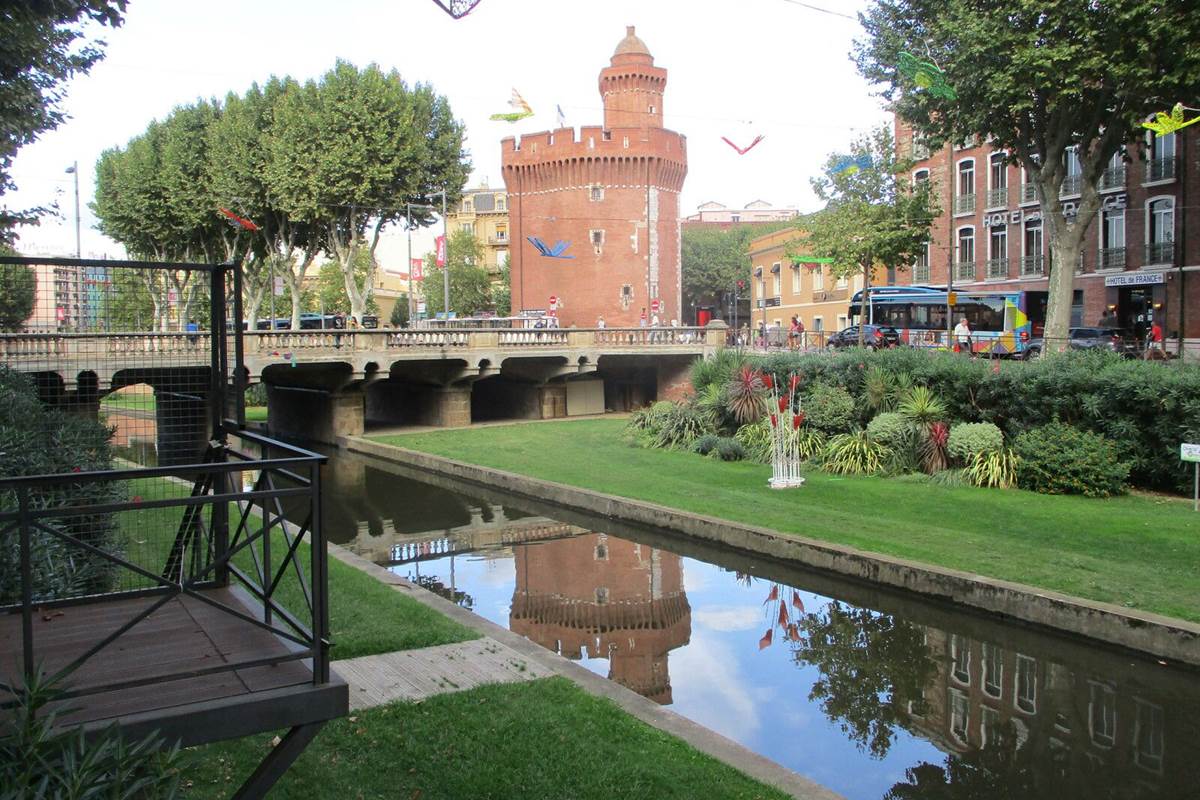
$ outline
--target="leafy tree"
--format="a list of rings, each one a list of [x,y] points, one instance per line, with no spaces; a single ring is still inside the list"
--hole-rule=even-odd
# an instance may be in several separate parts
[[[504,317],[511,316],[511,270],[507,267],[502,267],[500,281],[491,286],[491,302],[497,316]]]
[[[450,235],[447,250],[447,265],[450,281],[450,308],[461,316],[471,316],[479,311],[493,309],[493,303],[491,279],[486,269],[481,266],[484,256],[483,247],[470,232],[458,231]],[[434,266],[425,271],[424,290],[428,312],[432,316],[444,310],[444,269]],[[436,264],[436,256],[431,253],[425,256],[426,264]]]
[[[810,700],[820,701],[822,711],[859,745],[879,759],[886,755],[894,739],[894,727],[906,725],[908,701],[922,702],[924,688],[935,677],[936,667],[927,650],[920,628],[891,616],[833,601],[820,612],[806,614],[799,623],[803,634],[793,652],[797,663],[815,665],[821,673],[810,691]]]
[[[747,257],[749,241],[771,232],[792,226],[794,222],[781,222],[776,224],[757,225],[740,225],[725,229],[686,227],[682,231],[681,270],[685,306],[722,302],[727,294],[731,294],[736,281],[743,280],[747,288],[739,292],[740,296],[749,297],[750,264]]]
[[[838,168],[845,157],[832,153],[827,160],[824,175],[812,180],[813,191],[828,204],[824,210],[808,218],[802,225],[809,235],[804,241],[818,257],[832,258],[831,271],[836,276],[863,275],[865,287],[869,289],[872,272],[879,266],[901,269],[912,263],[928,241],[931,220],[937,213],[928,181],[913,185],[903,177],[911,163],[897,158],[892,136],[889,128],[882,127],[853,141],[849,158],[870,162],[870,166],[852,171]],[[864,343],[865,329],[860,326],[860,344]]]
[[[407,298],[398,298],[392,309],[389,321],[392,326],[397,327],[406,327],[409,320],[409,311]]]
[[[16,188],[10,170],[17,151],[23,146],[37,140],[42,133],[56,128],[66,117],[60,106],[66,94],[65,85],[74,76],[87,73],[103,55],[104,41],[86,41],[84,30],[89,23],[118,27],[127,4],[125,0],[53,0],[49,2],[5,3],[0,13],[3,41],[0,51],[0,197]],[[46,209],[11,210],[0,207],[0,241],[11,241],[15,225],[34,223]]]
[[[357,278],[353,267],[358,249],[366,247],[373,256],[383,228],[406,216],[406,203],[414,203],[414,223],[422,225],[431,223],[432,194],[445,188],[451,205],[458,198],[470,168],[463,146],[464,127],[453,118],[448,102],[425,83],[409,88],[395,71],[386,74],[375,64],[360,70],[348,62],[340,61],[319,80],[288,88],[275,107],[269,164],[266,172],[272,195],[291,217],[318,227],[326,250],[340,265],[353,316],[361,319],[374,280],[376,265],[373,257],[365,275]]]
[[[345,284],[340,266],[336,262],[327,261],[318,270],[316,295],[308,301],[316,305],[310,305],[308,310],[347,314],[351,313],[351,304],[345,288]],[[361,282],[370,269],[373,258],[369,250],[363,246],[356,249],[354,269],[356,281]],[[366,299],[365,313],[378,314],[378,305],[371,293]]]
[[[15,332],[22,329],[26,320],[31,316],[35,303],[36,286],[37,282],[35,270],[30,266],[2,264],[0,268],[0,332]],[[0,256],[14,256],[18,254],[0,241]]]
[[[1200,15],[1188,0],[1107,0],[1093,3],[1076,0],[1012,0],[998,6],[973,0],[878,0],[861,19],[868,36],[856,43],[855,58],[861,75],[884,86],[883,97],[934,146],[984,138],[1022,167],[1039,191],[1053,265],[1069,265],[1051,271],[1045,336],[1066,342],[1074,276],[1084,234],[1102,204],[1096,186],[1113,156],[1125,151],[1127,161],[1145,145],[1140,121],[1179,102],[1194,101],[1200,81]],[[902,50],[934,60],[958,99],[920,90],[897,70]],[[1067,151],[1076,147],[1081,168],[1080,197],[1075,215],[1066,216],[1060,196],[1067,173]]]

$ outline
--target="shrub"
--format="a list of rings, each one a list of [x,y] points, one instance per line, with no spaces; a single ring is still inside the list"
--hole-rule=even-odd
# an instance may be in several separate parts
[[[0,365],[0,476],[14,477],[112,470],[111,431],[97,420],[48,408],[40,401],[29,378]],[[110,560],[37,528],[31,534],[34,600],[40,601],[103,592],[111,586],[116,567]],[[85,513],[42,520],[42,524],[109,554],[121,556],[114,514]],[[83,507],[122,500],[121,492],[113,482],[34,487],[30,492],[30,503],[34,508]],[[20,552],[15,534],[0,537],[0,604],[17,601],[21,597]],[[0,490],[0,507],[14,509],[18,501],[13,490]]]
[[[1019,459],[1016,472],[1018,485],[1022,488],[1049,494],[1081,494],[1094,497],[1104,497],[1123,492],[1130,472],[1130,464],[1120,460],[1117,446],[1103,436],[1058,422],[1054,422],[1025,432],[1015,438],[1014,449]]]
[[[716,447],[721,438],[713,434],[706,434],[696,439],[692,450],[701,455],[709,455]]]
[[[909,419],[897,412],[885,412],[876,416],[867,426],[867,430],[872,439],[896,450],[905,449],[910,449],[914,446],[916,438],[916,429]]]
[[[900,401],[898,405],[898,412],[917,426],[925,427],[934,422],[944,419],[946,412],[946,405],[926,386],[914,386]]]
[[[244,394],[246,406],[265,406],[268,402],[266,384],[260,382],[256,384],[249,386]]]
[[[726,401],[728,414],[739,424],[746,424],[761,418],[764,411],[763,400],[766,390],[762,372],[744,365],[726,385]]]
[[[930,484],[948,488],[953,488],[971,485],[966,475],[966,471],[962,469],[943,469],[928,476]]]
[[[724,429],[730,422],[725,400],[724,385],[714,383],[706,386],[693,398],[692,403],[699,413],[704,415],[711,427],[716,430]]]
[[[968,460],[964,473],[967,480],[974,486],[990,488],[1010,488],[1016,484],[1016,471],[1019,459],[1012,450],[1001,448],[976,452]]]
[[[868,475],[880,473],[892,455],[889,448],[871,439],[865,430],[858,430],[853,432],[837,435],[830,439],[821,457],[821,469],[835,474],[858,475]]]
[[[736,461],[744,459],[746,455],[746,450],[736,438],[730,437],[723,437],[717,440],[715,452],[722,461]]]
[[[852,395],[841,387],[824,384],[816,384],[803,397],[802,402],[807,424],[814,428],[827,434],[835,434],[847,432],[855,426],[858,413],[856,403]]]
[[[1130,464],[1130,482],[1139,487],[1191,492],[1191,469],[1177,458],[1179,442],[1200,440],[1200,364],[1193,361],[1151,362],[1123,359],[1111,353],[1072,351],[1032,362],[975,360],[914,348],[896,348],[870,352],[863,351],[813,354],[777,353],[749,359],[750,363],[778,374],[800,373],[806,384],[817,382],[840,386],[856,397],[861,408],[866,409],[865,376],[875,367],[929,389],[944,402],[948,418],[972,422],[991,422],[1000,427],[1009,443],[1021,432],[1054,419],[1104,436],[1116,444],[1121,459]]]
[[[946,449],[949,456],[959,462],[965,464],[969,462],[978,454],[1000,451],[1003,447],[1003,434],[997,426],[991,423],[960,423],[953,426],[950,431]]]
[[[714,385],[723,388],[729,382],[745,363],[746,358],[735,349],[720,348],[712,358],[699,359],[693,365],[691,371],[691,384],[698,395],[704,392],[707,387]]]
[[[931,423],[920,430],[920,442],[918,448],[918,455],[921,468],[926,472],[931,474],[944,470],[948,463],[946,448],[949,435],[949,426],[945,423],[940,421]]]
[[[761,463],[769,463],[771,459],[771,438],[770,425],[764,418],[756,422],[739,427],[735,435],[736,440],[742,445],[748,459]]]
[[[823,432],[807,426],[801,426],[800,428],[793,430],[791,435],[796,439],[799,458],[806,461],[818,458],[824,451],[828,443],[828,438]]]
[[[705,416],[692,406],[668,403],[669,408],[661,411],[656,415],[653,421],[655,427],[647,432],[650,437],[650,442],[653,447],[672,449],[690,449],[697,438],[707,433],[713,433],[712,428]]]
[[[26,687],[17,688],[15,706],[7,720],[10,734],[0,739],[0,795],[6,798],[153,798],[165,800],[179,796],[181,758],[177,746],[165,748],[165,741],[154,732],[138,742],[126,742],[115,724],[88,737],[80,726],[58,724],[56,711],[48,705],[63,693],[49,688],[40,677],[33,676]]]

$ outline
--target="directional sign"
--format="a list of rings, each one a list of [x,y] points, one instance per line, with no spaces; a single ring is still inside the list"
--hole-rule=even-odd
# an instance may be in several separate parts
[[[1189,462],[1200,462],[1200,444],[1186,443],[1180,444],[1180,457],[1182,461]]]

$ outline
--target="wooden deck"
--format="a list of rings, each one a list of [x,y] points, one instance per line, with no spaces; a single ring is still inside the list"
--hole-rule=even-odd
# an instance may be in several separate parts
[[[291,652],[287,641],[197,599],[180,596],[174,598],[87,660],[66,680],[65,687],[82,695],[59,702],[60,723],[98,728],[118,721],[131,735],[156,728],[171,741],[177,738],[185,745],[330,719],[345,713],[348,693],[344,683],[336,679],[325,685],[315,686],[307,659],[215,672],[222,665],[284,656]],[[46,674],[61,669],[159,599],[150,597],[95,602],[38,611],[34,619],[34,650],[37,663]],[[20,685],[23,659],[20,613],[0,615],[0,682]],[[229,589],[209,589],[203,593],[211,599],[251,615],[240,594]],[[89,693],[91,689],[122,682],[140,685]],[[0,701],[12,699],[7,692],[0,691]]]

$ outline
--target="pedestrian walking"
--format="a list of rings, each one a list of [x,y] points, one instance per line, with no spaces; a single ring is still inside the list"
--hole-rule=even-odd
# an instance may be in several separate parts
[[[968,354],[972,354],[972,332],[966,317],[961,317],[954,329],[954,344],[955,352],[964,352]]]

